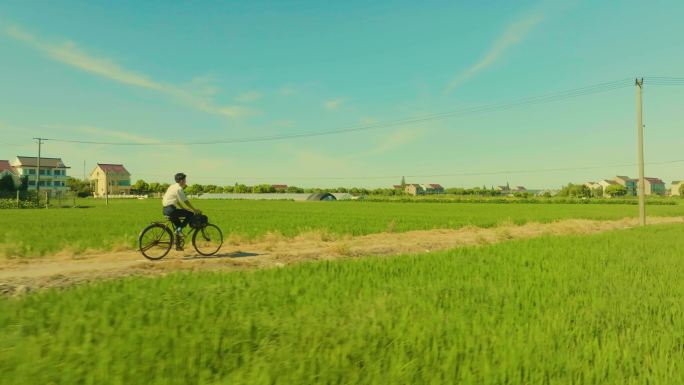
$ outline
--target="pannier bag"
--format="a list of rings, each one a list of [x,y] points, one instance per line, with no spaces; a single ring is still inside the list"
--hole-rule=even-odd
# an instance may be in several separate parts
[[[208,218],[206,215],[200,214],[196,214],[191,218],[190,223],[189,222],[190,227],[195,228],[195,229],[205,227],[208,223]]]

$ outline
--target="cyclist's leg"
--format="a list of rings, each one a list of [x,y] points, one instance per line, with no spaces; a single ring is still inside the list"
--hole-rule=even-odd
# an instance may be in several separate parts
[[[179,212],[185,210],[180,210],[171,205],[172,206],[164,206],[163,211],[164,215],[169,217],[170,220],[173,224],[175,229],[181,226],[181,223],[180,218],[183,214]]]
[[[194,214],[194,213],[188,210],[184,209],[177,209],[176,212],[179,212],[178,216],[183,218],[183,220],[181,226],[184,228],[188,225],[190,221]]]

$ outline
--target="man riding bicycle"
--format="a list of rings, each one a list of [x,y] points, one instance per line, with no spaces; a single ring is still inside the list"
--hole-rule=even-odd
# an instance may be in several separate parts
[[[201,212],[193,207],[187,198],[183,190],[186,185],[186,175],[182,173],[177,173],[174,178],[176,183],[170,186],[165,193],[162,200],[163,210],[163,214],[169,218],[176,228],[177,238],[175,239],[180,239],[182,236],[182,229],[189,224],[192,218],[196,214],[200,214]],[[183,205],[187,206],[190,210],[185,209]],[[180,218],[184,220],[181,222]]]

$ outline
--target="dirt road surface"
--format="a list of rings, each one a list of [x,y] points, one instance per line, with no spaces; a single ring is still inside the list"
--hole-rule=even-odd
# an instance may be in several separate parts
[[[546,224],[532,223],[521,225],[507,224],[492,228],[465,227],[458,229],[440,229],[399,233],[383,233],[360,236],[337,236],[324,233],[308,233],[292,238],[269,234],[254,242],[238,244],[225,244],[215,257],[203,257],[196,254],[189,244],[184,252],[172,251],[161,261],[148,261],[137,251],[91,253],[83,255],[60,254],[41,258],[19,258],[0,260],[0,295],[20,295],[40,289],[63,287],[100,280],[136,276],[162,275],[178,271],[233,271],[247,269],[279,267],[305,261],[394,255],[409,253],[421,253],[473,245],[485,245],[515,239],[531,238],[544,235],[589,234],[635,227],[638,219],[626,218],[614,221],[576,220],[564,220]],[[648,219],[648,224],[661,224],[684,223],[684,217],[653,217]]]

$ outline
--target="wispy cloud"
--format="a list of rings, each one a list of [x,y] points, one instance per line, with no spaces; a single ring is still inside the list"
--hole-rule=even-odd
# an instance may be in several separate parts
[[[461,73],[450,82],[445,91],[445,95],[451,92],[457,87],[484,69],[495,63],[509,48],[521,42],[535,26],[541,22],[544,18],[543,13],[534,13],[512,23],[506,29],[493,44],[485,55],[476,63]]]
[[[328,100],[324,102],[324,107],[328,110],[334,110],[338,108],[343,104],[345,100],[342,98],[335,98],[337,99]]]
[[[201,93],[195,92],[196,84],[189,88],[157,81],[146,75],[125,68],[106,58],[97,57],[86,52],[71,41],[56,43],[47,42],[40,39],[16,26],[10,26],[5,29],[5,33],[10,37],[18,41],[22,42],[43,53],[54,60],[107,79],[135,87],[156,91],[171,97],[180,102],[200,111],[232,118],[237,118],[257,114],[256,110],[239,106],[228,106],[216,104],[211,97],[218,89],[204,87]]]
[[[82,126],[74,129],[74,131],[87,134],[92,134],[98,137],[106,136],[109,137],[127,142],[138,143],[143,144],[156,143],[160,142],[158,139],[142,136],[123,131],[119,131],[115,130],[107,129],[91,126]]]
[[[261,93],[257,91],[251,91],[240,94],[234,99],[239,102],[245,103],[254,102],[258,100],[262,97]]]
[[[355,157],[371,156],[385,153],[394,150],[398,150],[415,141],[419,138],[425,135],[428,130],[426,127],[410,127],[395,131],[386,136],[382,137],[373,148],[360,154],[356,154]]]

